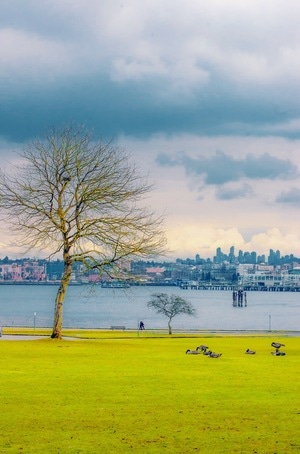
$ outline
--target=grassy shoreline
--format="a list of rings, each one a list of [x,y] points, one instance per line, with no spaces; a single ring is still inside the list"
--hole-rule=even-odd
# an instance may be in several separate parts
[[[83,328],[79,329],[69,328],[65,328],[63,331],[64,338],[71,337],[82,339],[123,338],[134,338],[138,337],[147,338],[191,338],[221,336],[241,336],[256,337],[260,336],[267,337],[272,337],[276,336],[285,337],[296,337],[300,336],[300,331],[286,331],[274,330],[270,331],[266,330],[174,330],[172,335],[169,335],[167,329],[157,329],[140,331],[136,329],[115,330],[100,328],[102,329],[87,329]],[[50,336],[52,331],[50,328],[15,327],[3,327],[3,335],[37,336]]]

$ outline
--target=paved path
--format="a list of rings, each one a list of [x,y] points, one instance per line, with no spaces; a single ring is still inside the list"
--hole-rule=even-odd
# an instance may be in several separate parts
[[[40,336],[36,335],[5,335],[5,334],[0,337],[0,341],[26,341],[33,340],[46,339],[51,337],[48,335]],[[65,340],[85,340],[87,339],[76,338],[78,337],[73,337],[63,336],[62,339]]]
[[[22,335],[5,335],[5,334],[0,337],[0,342],[1,340],[18,341],[34,340],[46,338],[48,336],[40,336]]]
[[[280,332],[258,331],[259,332],[251,331],[219,331],[215,330],[209,331],[198,331],[190,330],[192,331],[182,330],[174,330],[174,334],[183,333],[196,333],[200,336],[204,337],[208,334],[214,334],[231,335],[238,334],[236,335],[255,336],[260,336],[263,334],[267,334],[274,337],[276,336],[291,337],[300,337],[300,331]],[[45,339],[49,338],[49,335],[43,335],[45,336],[37,335],[21,335],[23,334],[15,335],[8,335],[4,334],[0,337],[0,341],[4,340],[7,341],[21,341],[34,340]],[[90,338],[88,339],[77,337],[62,336],[64,340],[94,340],[96,339]],[[97,340],[102,340],[97,338]]]

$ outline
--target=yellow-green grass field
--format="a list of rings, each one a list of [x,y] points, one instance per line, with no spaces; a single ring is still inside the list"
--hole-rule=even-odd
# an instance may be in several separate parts
[[[300,451],[300,338],[275,335],[204,335],[187,337],[167,336],[158,337],[147,334],[107,332],[98,339],[78,340],[53,340],[49,339],[13,341],[2,339],[0,343],[0,453],[52,454],[83,453],[179,453],[259,453],[286,454]],[[185,355],[186,348],[194,349],[201,344],[207,344],[213,351],[222,352],[222,356],[216,359],[200,355]],[[271,355],[273,340],[283,342],[286,356],[278,357]],[[246,348],[257,350],[255,355],[244,354]]]

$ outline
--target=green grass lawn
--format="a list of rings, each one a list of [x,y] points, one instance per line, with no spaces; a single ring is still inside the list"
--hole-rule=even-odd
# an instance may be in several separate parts
[[[299,382],[300,338],[259,336],[209,336],[194,338],[167,337],[163,338],[141,336],[117,338],[115,332],[112,337],[93,340],[69,340],[1,341],[0,346],[0,432],[0,453],[52,454],[83,453],[196,453],[297,453],[300,448],[300,387]],[[213,350],[224,354],[217,359],[199,355],[185,355],[186,348],[193,349],[204,342]],[[275,357],[270,354],[272,339],[286,343],[284,357]],[[257,350],[256,355],[244,355],[246,348]]]

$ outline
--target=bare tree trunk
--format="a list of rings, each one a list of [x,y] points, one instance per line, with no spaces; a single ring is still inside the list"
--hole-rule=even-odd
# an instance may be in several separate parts
[[[172,333],[171,320],[169,320],[168,323],[169,335],[173,334]]]
[[[71,278],[72,266],[68,260],[66,263],[65,261],[64,273],[61,282],[60,286],[57,293],[55,303],[54,320],[53,329],[52,333],[51,338],[55,338],[60,339],[62,336],[62,332],[63,310],[63,305],[65,298],[66,292]]]

